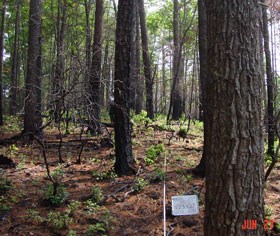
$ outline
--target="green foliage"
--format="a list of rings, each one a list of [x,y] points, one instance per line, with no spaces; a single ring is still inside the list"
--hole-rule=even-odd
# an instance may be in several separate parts
[[[64,174],[65,173],[62,165],[60,163],[52,173],[51,175],[54,181],[58,183],[61,182],[62,178],[63,178]]]
[[[103,196],[101,188],[98,186],[94,186],[92,187],[91,200],[95,203],[99,203],[103,198]]]
[[[46,193],[46,198],[52,205],[57,206],[58,206],[64,203],[68,196],[68,194],[64,186],[62,185],[58,185],[56,194],[55,192],[54,194],[54,186],[53,184],[49,184]]]
[[[17,116],[4,115],[3,120],[4,118],[4,126],[0,127],[0,132],[2,131],[4,133],[13,133],[20,132],[21,130],[22,124],[21,117]]]
[[[151,182],[158,182],[163,181],[166,177],[166,173],[160,168],[158,168],[153,172]]]
[[[141,178],[137,178],[135,181],[134,186],[133,188],[135,192],[139,192],[143,190],[145,187],[146,185],[147,187],[148,183],[145,179]]]
[[[64,173],[64,171],[62,165],[58,165],[58,166],[51,174],[54,183],[49,184],[46,191],[46,199],[53,205],[58,206],[64,203],[68,196],[68,194],[65,188],[61,183]]]
[[[71,215],[81,206],[81,202],[77,201],[73,200],[75,201],[71,201],[69,205],[67,207],[67,212],[70,216]]]
[[[133,116],[131,120],[132,122],[136,124],[143,125],[148,124],[152,122],[150,118],[147,117],[147,112],[145,111],[140,112],[142,113]]]
[[[47,216],[46,221],[49,225],[57,229],[62,229],[68,227],[68,225],[72,223],[73,221],[73,220],[69,215],[69,214],[61,212],[56,212],[50,211]]]
[[[12,188],[12,183],[7,177],[3,176],[2,175],[0,172],[0,194],[6,193],[8,190]]]
[[[110,116],[108,110],[106,110],[102,109],[101,112],[101,121],[104,122],[110,122],[111,120],[110,121]]]
[[[185,177],[185,181],[186,179],[187,183],[189,183],[193,180],[193,176],[190,174],[186,176]]]
[[[269,206],[270,205],[265,205],[265,218],[269,218],[273,213],[273,207]]]
[[[105,226],[102,222],[98,222],[98,223],[91,225],[90,225],[86,235],[89,236],[94,236],[98,233],[100,234],[101,232],[101,235],[105,236],[106,230]]]
[[[9,210],[10,209],[9,202],[7,198],[8,197],[2,196],[0,196],[0,213],[3,213]]]
[[[85,210],[87,214],[96,214],[100,208],[99,204],[98,206],[97,203],[92,201],[93,200],[87,200],[85,203],[86,207],[85,205]]]
[[[280,233],[280,223],[276,222],[274,224],[274,228],[276,232],[276,233]]]
[[[42,217],[41,216],[38,210],[34,209],[28,209],[27,211],[27,215],[29,219],[37,223],[41,223],[44,222],[45,219]]]
[[[269,155],[266,153],[265,152],[264,158],[266,166],[270,166],[271,162],[272,164],[272,159],[271,155]]]
[[[77,235],[76,231],[72,230],[69,230],[68,234],[66,235],[69,236],[77,236]]]
[[[102,172],[95,170],[97,171],[93,171],[92,174],[93,178],[98,181],[103,180],[113,180],[118,177],[116,173],[113,171],[112,170],[108,171],[100,171]]]
[[[153,145],[148,148],[146,152],[146,158],[144,159],[146,164],[149,165],[153,164],[155,161],[160,155],[160,154],[164,152],[164,145],[162,144],[156,144],[158,145]]]

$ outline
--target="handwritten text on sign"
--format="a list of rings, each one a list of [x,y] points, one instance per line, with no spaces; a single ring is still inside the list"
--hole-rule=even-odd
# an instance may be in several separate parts
[[[183,215],[194,215],[199,213],[198,200],[198,199],[197,195],[186,195],[182,196],[173,196],[171,197],[172,203],[172,215],[176,216]]]

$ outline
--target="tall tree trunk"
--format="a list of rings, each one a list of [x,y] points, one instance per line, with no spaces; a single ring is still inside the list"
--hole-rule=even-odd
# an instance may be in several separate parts
[[[145,79],[146,91],[146,103],[147,115],[150,119],[154,119],[153,94],[153,85],[152,72],[148,43],[148,34],[147,29],[145,12],[144,5],[144,0],[138,0],[138,5],[140,21],[141,30],[142,48],[142,52],[144,68]]]
[[[54,109],[55,121],[58,122],[60,121],[62,113],[64,101],[63,97],[64,89],[64,84],[63,86],[64,78],[64,43],[66,27],[67,11],[67,0],[63,0],[63,4],[60,0],[58,0],[58,4],[57,25],[57,33],[56,44],[57,50],[55,70],[54,87],[55,101],[54,105]]]
[[[109,50],[109,40],[107,40],[104,50],[104,56],[102,70],[102,80],[104,84],[105,88],[104,89],[104,104],[107,108],[108,107],[110,99],[110,81],[110,67]]]
[[[41,54],[42,52],[41,48],[42,38],[41,32],[42,16],[42,0],[30,0],[29,23],[28,49],[27,64],[27,71],[25,84],[26,84],[25,110],[24,119],[24,128],[23,133],[38,133],[40,128],[42,124],[41,109],[41,78],[42,62],[42,58]]]
[[[178,0],[174,0],[173,22],[173,32],[174,46],[173,67],[173,83],[171,93],[171,104],[170,104],[172,108],[172,119],[175,120],[179,120],[183,112],[183,105],[182,84],[182,66],[181,57],[182,53],[180,51],[180,42],[179,21],[179,7]]]
[[[101,75],[102,53],[102,32],[103,22],[104,0],[97,0],[96,3],[95,18],[94,37],[91,68],[90,75],[90,101],[88,113],[89,113],[90,125],[90,130],[94,133],[100,133],[99,121],[100,123],[100,93]]]
[[[275,155],[274,154],[274,141],[275,137],[274,122],[274,81],[273,77],[272,64],[270,48],[269,44],[269,37],[268,22],[267,9],[263,6],[262,5],[262,9],[263,31],[264,47],[265,55],[266,69],[267,89],[267,116],[268,138],[268,146],[267,153],[271,156]],[[267,2],[265,1],[263,0],[263,2]]]
[[[135,36],[132,38],[131,51],[131,58],[130,77],[130,108],[133,109],[135,108],[136,98],[136,87],[137,77],[136,58],[136,33],[132,36]],[[137,4],[135,6],[135,13],[134,17],[137,17],[138,17],[137,14],[138,13]],[[136,20],[137,22],[136,18],[133,21],[135,24],[132,28],[136,29]]]
[[[206,186],[204,232],[204,236],[223,235],[229,236],[244,235],[251,235],[264,236],[264,231],[263,223],[264,219],[264,199],[263,190],[264,186],[263,145],[261,107],[262,109],[261,90],[262,82],[260,68],[259,23],[260,15],[259,2],[255,0],[246,1],[240,0],[235,1],[229,0],[206,0],[208,35],[207,33],[208,49],[207,60],[208,76],[205,86],[204,123],[206,123],[207,133],[205,146],[206,164]],[[252,231],[248,229],[243,230],[242,226],[245,220],[255,220],[258,226]]]
[[[135,66],[136,86],[136,93],[135,112],[136,114],[140,114],[142,110],[143,106],[144,90],[144,81],[142,76],[141,75],[141,68],[140,70],[141,64],[141,58],[140,39],[140,31],[139,27],[140,25],[139,18],[139,14],[137,14],[136,17],[136,37],[135,41],[136,49],[135,47],[136,53],[135,55],[136,59]],[[140,10],[138,9],[137,9],[138,11]]]
[[[167,100],[165,95],[167,94],[166,89],[167,85],[166,76],[166,61],[165,57],[166,57],[165,49],[165,45],[163,43],[162,48],[162,95],[164,96],[161,96],[162,111],[161,112],[165,114],[166,114],[167,110]]]
[[[202,109],[201,109],[203,113],[201,115],[204,121],[204,104],[206,103],[205,98],[205,86],[207,82],[207,76],[208,78],[207,72],[208,70],[207,65],[208,67],[207,60],[207,16],[206,11],[205,0],[198,0],[198,11],[199,37],[199,53],[200,71],[199,75],[200,89],[200,94],[201,100],[200,102]],[[201,160],[200,161],[199,165],[195,168],[193,170],[193,174],[203,177],[205,176],[206,153],[204,148]],[[206,127],[209,122],[204,122],[204,146],[205,148],[209,144],[205,143],[207,142],[208,131],[210,127]]]
[[[86,19],[86,60],[85,77],[85,83],[86,85],[89,81],[89,77],[91,62],[91,35],[90,18],[90,9],[91,7],[90,0],[84,0],[85,11]]]
[[[115,136],[115,146],[116,160],[114,166],[116,173],[120,175],[127,175],[135,173],[135,161],[133,157],[131,139],[130,109],[129,105],[130,99],[130,81],[131,51],[131,44],[133,40],[134,31],[133,26],[134,26],[135,2],[134,0],[119,0],[117,16],[116,39],[115,64],[114,93],[114,114]]]
[[[3,124],[3,71],[4,53],[4,47],[5,43],[4,40],[6,21],[6,0],[3,0],[2,3],[2,18],[1,27],[0,46],[0,126],[4,125]]]
[[[21,0],[17,0],[16,15],[15,29],[14,34],[15,34],[14,39],[13,49],[12,58],[11,78],[11,85],[10,104],[10,113],[11,115],[15,115],[17,111],[17,99],[18,85],[19,65],[19,33],[20,29],[21,13]]]

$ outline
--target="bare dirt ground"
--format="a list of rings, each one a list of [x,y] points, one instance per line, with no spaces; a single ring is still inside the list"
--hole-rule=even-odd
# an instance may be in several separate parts
[[[76,164],[76,159],[80,150],[79,136],[75,134],[70,134],[64,137],[61,151],[64,162],[59,168],[63,171],[59,181],[65,188],[67,192],[67,201],[59,206],[53,206],[45,199],[49,183],[42,155],[42,147],[35,141],[28,143],[19,141],[13,145],[5,145],[1,147],[0,154],[9,157],[15,162],[16,166],[2,166],[0,177],[2,182],[0,193],[0,235],[45,236],[59,235],[63,236],[84,235],[114,235],[118,236],[151,235],[163,235],[163,175],[166,179],[167,207],[167,235],[183,235],[196,236],[203,235],[204,197],[205,190],[204,179],[187,174],[186,170],[196,166],[202,155],[202,135],[191,131],[185,140],[181,139],[171,138],[172,133],[151,128],[146,129],[137,127],[134,131],[133,147],[134,155],[139,168],[137,176],[116,177],[110,170],[114,162],[113,148],[100,146],[100,138],[84,136],[84,139],[90,139],[85,143],[81,158],[81,164]],[[267,184],[265,196],[267,215],[276,222],[280,223],[280,170],[279,165],[272,174]],[[195,194],[199,195],[199,214],[194,216],[171,216],[171,196],[186,194]],[[56,131],[48,130],[45,136],[47,156],[51,171],[58,169],[58,139]],[[147,165],[145,161],[146,153],[148,148],[159,143],[164,144],[164,151],[152,164]],[[92,200],[92,188],[102,193],[101,201],[96,205]],[[167,171],[163,166],[165,156],[167,160]],[[13,134],[7,133],[1,137],[8,137]],[[280,235],[272,231],[269,235]],[[69,209],[72,202],[73,210]]]

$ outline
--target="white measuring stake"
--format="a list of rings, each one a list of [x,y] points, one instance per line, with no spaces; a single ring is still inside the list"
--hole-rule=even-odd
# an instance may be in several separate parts
[[[166,236],[166,178],[165,180],[167,171],[166,157],[166,153],[164,156],[164,167],[165,171],[163,185],[163,226],[164,236]]]
[[[194,215],[199,214],[198,196],[196,195],[184,195],[182,196],[173,196],[171,197],[172,203],[172,215],[176,216],[185,215]]]

